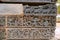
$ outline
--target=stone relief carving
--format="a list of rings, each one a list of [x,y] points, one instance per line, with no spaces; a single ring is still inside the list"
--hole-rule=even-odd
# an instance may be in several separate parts
[[[54,34],[54,31],[55,31],[55,26],[56,26],[56,15],[51,16],[50,14],[56,14],[56,5],[53,4],[49,4],[49,5],[44,5],[43,6],[41,5],[41,6],[28,6],[28,5],[26,5],[24,6],[24,15],[23,16],[20,16],[20,15],[10,15],[6,17],[6,16],[0,16],[0,27],[6,26],[7,25],[7,28],[6,29],[0,29],[0,40],[5,40],[4,38],[5,38],[5,36],[7,37],[7,39],[12,39],[13,40],[13,39],[16,40],[16,39],[40,39],[41,40],[41,39],[47,40],[51,38],[54,37],[55,34]],[[38,14],[38,15],[32,15],[32,14]],[[46,14],[45,16],[40,16]],[[16,13],[19,13],[19,11],[16,12]],[[17,27],[21,27],[21,28],[17,28]],[[14,12],[14,11],[11,11],[11,12]],[[7,33],[5,33],[5,30]],[[48,16],[47,14],[49,14]],[[11,27],[10,29],[9,27]],[[17,6],[17,5],[14,5]],[[18,6],[20,8],[20,7]],[[39,14],[41,14],[39,15]],[[13,27],[15,27],[13,28]],[[23,0],[24,1],[24,0]],[[43,0],[42,1],[43,1]],[[32,2],[33,2],[33,1]],[[38,2],[38,1],[37,2]],[[5,5],[5,4],[4,4]],[[5,11],[6,12],[6,11]],[[10,12],[10,11],[9,12]],[[27,15],[28,14],[28,15]],[[31,15],[30,14],[31,14]],[[49,15],[50,15],[50,16]],[[6,24],[7,23],[7,24]],[[6,36],[7,35],[7,36]]]
[[[7,25],[10,27],[15,27],[22,26],[23,21],[22,23],[23,18],[20,16],[15,16],[17,15],[13,16],[8,16],[7,21]]]
[[[36,14],[40,15],[38,14],[42,15],[47,14],[45,15],[50,14],[48,15],[52,14],[56,14],[56,9],[57,11],[56,7],[57,9],[56,5],[52,4],[48,4],[46,5],[34,6],[25,5],[24,8],[24,13],[27,14]]]
[[[1,40],[5,39],[5,29],[0,29],[0,40]]]
[[[6,26],[9,27],[51,27],[54,26],[52,27],[56,26],[55,22],[56,24],[56,17],[54,16],[43,16],[31,15],[27,15],[21,16],[13,15],[15,16],[11,15],[9,17],[8,15],[6,20],[6,17],[7,16],[0,16],[0,27],[8,25]],[[7,23],[7,24],[6,25],[6,23]]]
[[[23,26],[28,27],[50,27],[48,26],[52,27],[50,26],[55,26],[56,21],[55,23],[56,19],[56,17],[54,16],[41,16],[29,15],[24,15],[23,20]]]
[[[47,28],[8,28],[7,31],[8,36],[6,37],[9,39],[47,39],[48,38],[49,40],[50,36],[52,36],[51,33],[52,33],[51,30],[55,31],[53,29]]]
[[[5,25],[6,21],[5,20],[5,16],[0,16],[0,27],[6,26]]]

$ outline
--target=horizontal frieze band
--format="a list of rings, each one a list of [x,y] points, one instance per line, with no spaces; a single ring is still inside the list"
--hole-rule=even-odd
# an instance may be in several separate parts
[[[41,2],[46,3],[56,3],[57,0],[0,0],[3,2],[22,2],[31,3],[35,2],[33,3],[43,3]]]
[[[44,14],[49,15],[57,15],[57,8],[55,4],[48,4],[44,5],[34,6],[24,5],[23,8],[24,10],[24,14],[30,14],[35,15],[33,14],[38,15],[46,15]]]
[[[53,29],[49,28],[8,28],[6,29],[7,31],[7,39],[51,39],[49,38],[53,36],[51,35],[54,35],[54,31],[53,33],[51,30],[55,31],[54,27]]]

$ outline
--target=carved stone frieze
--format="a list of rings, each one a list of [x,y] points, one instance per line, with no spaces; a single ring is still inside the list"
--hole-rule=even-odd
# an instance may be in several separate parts
[[[50,34],[52,34],[51,30],[53,29],[47,28],[8,28],[7,31],[7,35],[8,33],[7,38],[10,39],[51,39],[49,38],[53,35]]]
[[[57,8],[55,4],[46,4],[46,5],[34,6],[24,5],[24,13],[27,14],[31,14],[35,15],[33,14],[42,15],[46,15],[44,14],[48,15],[52,15],[55,14],[56,15]]]

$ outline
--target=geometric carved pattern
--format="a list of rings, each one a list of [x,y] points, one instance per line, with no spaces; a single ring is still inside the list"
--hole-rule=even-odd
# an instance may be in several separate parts
[[[1,40],[5,39],[5,29],[0,29],[0,40]]]
[[[56,23],[56,17],[55,16],[47,16],[47,15],[46,16],[41,16],[41,15],[38,16],[38,15],[24,15],[24,16],[10,15],[10,16],[7,16],[7,19],[6,19],[6,16],[0,16],[0,28],[2,26],[2,27],[7,25],[7,27],[52,27],[52,26],[55,27],[56,25],[55,23]],[[6,21],[7,21],[7,22]],[[7,23],[7,24],[6,24]]]
[[[23,18],[19,16],[8,16],[7,21],[7,25],[10,27],[15,27],[22,26],[22,22]]]
[[[5,25],[6,22],[5,21],[5,16],[0,16],[0,27],[6,26]]]
[[[7,38],[10,39],[50,39],[51,33],[52,33],[50,28],[8,28],[7,31],[7,35],[8,33]]]
[[[56,15],[57,8],[55,4],[49,4],[45,5],[35,6],[24,5],[24,12],[27,16],[27,14],[40,15]]]
[[[23,16],[19,16],[13,15],[15,16],[7,16],[7,26],[10,27],[48,27],[57,26],[55,25],[56,21],[56,17],[54,16],[42,16],[30,15],[25,15],[22,17]]]
[[[23,20],[23,26],[28,27],[50,27],[55,26],[56,21],[56,17],[54,16],[41,16],[29,15],[24,15]]]

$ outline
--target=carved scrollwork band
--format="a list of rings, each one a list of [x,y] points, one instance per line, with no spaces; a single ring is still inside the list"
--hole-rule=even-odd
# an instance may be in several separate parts
[[[23,20],[23,26],[32,27],[50,27],[55,26],[56,21],[56,17],[54,16],[40,16],[28,15],[24,15]]]
[[[6,26],[7,25],[7,27],[53,27],[51,26],[55,27],[56,26],[55,22],[56,24],[56,17],[54,16],[42,16],[30,15],[25,15],[22,17],[23,16],[19,16],[13,15],[15,16],[11,15],[13,16],[7,16],[7,18],[6,20],[6,16],[0,16],[0,27]],[[7,23],[8,24],[6,24],[6,23]]]
[[[30,14],[37,15],[35,14],[40,15],[56,15],[57,13],[56,14],[57,8],[55,4],[48,4],[44,5],[34,6],[24,5],[24,13],[26,14]]]
[[[10,39],[49,39],[52,35],[51,34],[55,35],[52,33],[55,33],[50,30],[53,30],[54,32],[54,29],[46,28],[11,28],[9,29],[8,27],[7,31],[7,35],[8,33],[7,38]]]

